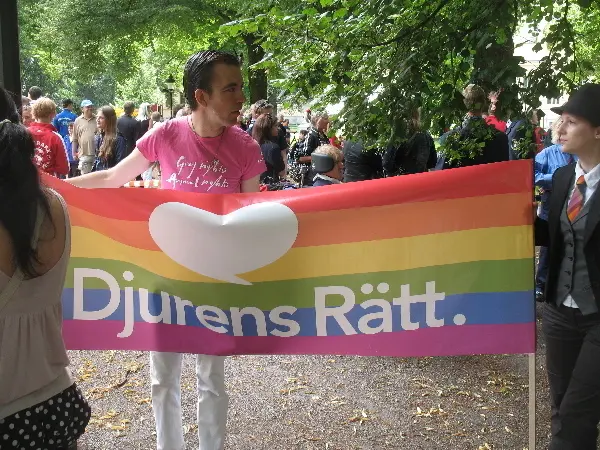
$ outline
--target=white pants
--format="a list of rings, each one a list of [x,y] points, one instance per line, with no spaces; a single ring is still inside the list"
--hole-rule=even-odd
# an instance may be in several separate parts
[[[78,167],[82,175],[85,174],[90,173],[92,170],[95,159],[95,156],[82,156],[79,160],[79,162]]]
[[[182,353],[151,352],[150,361],[152,400],[152,405],[156,423],[157,441],[157,450],[185,450],[183,431],[181,403],[181,385]],[[226,427],[228,403],[228,396],[225,390],[224,375],[224,356],[197,355],[196,366],[198,400],[197,407],[197,415],[199,446],[199,450],[222,450],[224,446]]]

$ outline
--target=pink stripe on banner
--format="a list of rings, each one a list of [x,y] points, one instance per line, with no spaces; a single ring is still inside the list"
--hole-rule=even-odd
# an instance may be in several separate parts
[[[232,336],[219,334],[204,328],[164,324],[135,323],[134,333],[125,339],[116,336],[123,330],[123,321],[99,321],[65,320],[63,326],[63,334],[68,350],[119,350],[160,351],[202,354],[231,355],[238,354],[316,354],[413,357],[483,354],[513,354],[534,353],[536,347],[535,322],[516,324],[451,326],[436,328],[422,328],[417,330],[367,335],[333,336],[326,337],[308,336],[282,337]]]

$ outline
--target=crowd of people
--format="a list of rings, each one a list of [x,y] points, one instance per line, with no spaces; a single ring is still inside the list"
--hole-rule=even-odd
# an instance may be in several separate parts
[[[551,450],[595,450],[600,414],[600,205],[596,189],[600,176],[600,84],[586,84],[555,110],[560,115],[552,134],[554,145],[543,148],[539,131],[514,137],[535,123],[529,118],[503,123],[485,103],[496,97],[471,84],[463,93],[467,114],[463,123],[440,138],[442,151],[437,152],[432,136],[422,128],[418,108],[407,123],[408,139],[379,153],[366,150],[361,142],[329,140],[329,117],[324,113],[309,114],[310,128],[297,139],[290,139],[284,119],[272,117],[273,106],[263,100],[253,105],[249,124],[240,119],[245,100],[240,60],[231,54],[209,50],[193,54],[185,64],[183,85],[187,102],[172,119],[163,122],[142,104],[137,118],[133,118],[134,104],[126,103],[120,119],[111,106],[101,107],[95,115],[92,101],[81,101],[82,115],[74,115],[72,100],[64,100],[62,113],[56,115],[56,104],[33,87],[19,115],[10,94],[0,88],[0,318],[0,448],[73,449],[89,422],[91,409],[68,371],[69,362],[61,334],[63,289],[70,253],[70,224],[68,210],[61,196],[41,183],[39,172],[57,176],[80,188],[116,188],[160,166],[160,188],[197,193],[251,193],[286,180],[291,186],[317,188],[335,184],[504,161],[519,158],[535,158],[535,182],[542,191],[535,222],[536,242],[543,246],[537,278],[537,300],[544,301],[543,324],[552,407]],[[180,385],[182,354],[150,352],[151,391],[158,450],[184,450]],[[199,449],[219,450],[224,448],[228,403],[224,374],[224,356],[196,355]]]
[[[538,126],[538,111],[531,112],[529,118],[519,117],[505,122],[497,116],[499,93],[493,91],[487,95],[479,86],[469,85],[463,93],[467,113],[463,123],[439,137],[440,148],[436,149],[434,140],[421,121],[421,109],[416,107],[406,125],[406,139],[396,145],[389,145],[385,148],[366,148],[362,142],[349,141],[337,136],[332,127],[332,121],[327,113],[306,111],[307,129],[302,129],[292,137],[288,121],[283,114],[275,118],[273,105],[263,99],[251,104],[247,118],[241,111],[236,120],[236,126],[247,132],[260,146],[266,167],[259,180],[262,190],[287,189],[310,187],[319,179],[318,186],[359,181],[524,158],[532,158],[551,143],[547,132]],[[118,119],[112,106],[103,106],[96,113],[92,101],[86,99],[81,102],[81,116],[74,114],[72,100],[66,98],[58,115],[53,101],[43,96],[41,88],[31,87],[28,97],[23,97],[22,122],[30,127],[36,138],[36,163],[41,170],[55,176],[67,178],[112,168],[132,152],[138,140],[154,127],[163,123],[160,113],[150,111],[149,103],[142,103],[136,113],[134,102],[126,102],[123,106],[123,114]],[[333,163],[334,173],[319,172],[329,165],[315,167],[311,155],[321,146]],[[156,160],[150,169],[136,179],[145,180],[160,179],[160,164]],[[176,105],[171,113],[172,118],[184,117],[191,113],[190,105]],[[458,154],[452,150],[467,147],[468,141],[477,151]],[[525,151],[514,144],[526,140]],[[56,132],[61,136],[63,145],[55,137]]]
[[[289,123],[282,114],[276,118],[273,114],[274,108],[267,100],[260,100],[251,105],[248,117],[239,116],[236,125],[249,133],[260,144],[267,169],[259,178],[265,189],[312,187],[318,179],[318,185],[359,181],[481,164],[527,158],[532,158],[550,144],[549,134],[538,125],[542,111],[533,111],[528,114],[514,115],[513,120],[504,121],[497,116],[500,93],[492,92],[487,95],[480,86],[470,85],[462,92],[467,110],[463,123],[439,137],[439,148],[421,120],[421,108],[415,108],[406,124],[406,138],[401,143],[389,145],[385,148],[365,148],[365,144],[338,137],[332,127],[332,121],[327,113],[307,111],[306,119],[309,125],[307,130],[302,129],[290,140]],[[328,146],[327,151],[336,173],[322,173],[318,171],[329,165],[314,167],[312,155],[320,146]],[[343,170],[336,169],[338,164],[343,164]],[[470,145],[474,151],[464,151]]]
[[[123,106],[123,114],[118,118],[115,108],[110,105],[103,106],[96,111],[94,103],[88,99],[81,100],[79,116],[74,111],[74,101],[65,98],[62,102],[62,110],[57,115],[57,106],[53,100],[43,96],[43,91],[37,86],[30,88],[27,97],[22,97],[21,115],[24,124],[34,136],[35,152],[34,162],[39,169],[48,174],[60,178],[69,178],[113,167],[131,153],[139,139],[151,129],[162,122],[162,116],[158,111],[152,112],[148,103],[142,103],[134,118],[135,106],[133,102],[125,102]],[[149,171],[145,178],[156,177],[156,172]]]

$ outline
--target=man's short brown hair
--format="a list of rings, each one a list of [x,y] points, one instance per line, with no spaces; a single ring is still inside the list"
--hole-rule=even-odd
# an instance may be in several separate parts
[[[470,84],[463,90],[463,101],[465,105],[469,111],[480,112],[485,111],[486,100],[486,96],[484,90],[479,86],[474,84]]]
[[[52,118],[56,113],[56,106],[55,102],[50,99],[46,97],[40,97],[32,106],[32,112],[35,120],[40,121],[48,120]]]
[[[259,116],[263,114],[269,113],[273,108],[273,105],[268,102],[267,100],[262,99],[260,100],[259,100],[254,104],[255,110],[254,110],[256,115]]]
[[[125,102],[123,107],[125,114],[130,115],[132,115],[135,110],[135,105],[133,102],[129,101]]]

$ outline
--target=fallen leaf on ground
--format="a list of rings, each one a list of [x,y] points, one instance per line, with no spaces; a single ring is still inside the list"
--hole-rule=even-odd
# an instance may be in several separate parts
[[[191,431],[197,430],[198,426],[197,424],[189,424],[183,426],[183,432],[184,434],[188,434]]]
[[[114,410],[109,410],[106,414],[98,418],[101,420],[105,420],[110,419],[120,414],[121,413]]]

